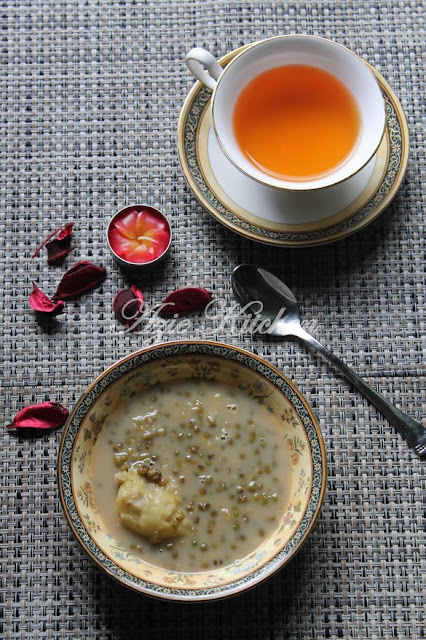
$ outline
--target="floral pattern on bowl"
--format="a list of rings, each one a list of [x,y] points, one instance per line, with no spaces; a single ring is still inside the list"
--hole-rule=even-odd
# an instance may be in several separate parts
[[[238,348],[219,343],[203,341],[179,341],[153,346],[132,354],[112,366],[95,380],[78,402],[67,423],[61,442],[58,466],[60,495],[67,518],[77,538],[91,558],[109,574],[131,588],[148,594],[176,600],[193,600],[221,598],[241,591],[265,579],[288,562],[303,543],[312,528],[320,510],[326,484],[326,462],[323,440],[314,416],[306,401],[292,383],[277,370],[257,356]],[[106,528],[95,502],[91,474],[91,460],[98,437],[112,411],[142,390],[158,383],[176,379],[197,379],[217,380],[234,386],[255,398],[280,420],[284,444],[289,450],[293,476],[292,491],[287,511],[271,535],[251,554],[227,567],[196,573],[175,572],[148,564],[130,550],[123,547]]]

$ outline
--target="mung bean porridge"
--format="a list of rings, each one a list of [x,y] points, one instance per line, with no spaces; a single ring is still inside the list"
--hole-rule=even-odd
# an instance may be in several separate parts
[[[253,552],[278,526],[289,504],[293,474],[282,426],[277,419],[260,400],[229,384],[202,379],[172,381],[153,386],[139,393],[112,413],[98,438],[92,463],[93,490],[97,508],[108,530],[125,550],[151,564],[172,571],[198,572],[227,566]]]

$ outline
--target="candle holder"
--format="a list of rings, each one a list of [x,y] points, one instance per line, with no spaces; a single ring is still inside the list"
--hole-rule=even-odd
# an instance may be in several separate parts
[[[166,217],[156,208],[143,204],[133,204],[120,209],[111,219],[107,228],[107,243],[114,260],[125,270],[135,272],[154,268],[164,262],[170,250],[172,236],[170,224]]]

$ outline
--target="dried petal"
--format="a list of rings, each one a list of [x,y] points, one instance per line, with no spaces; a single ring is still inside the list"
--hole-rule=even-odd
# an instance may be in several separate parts
[[[113,309],[116,317],[119,322],[129,328],[137,325],[137,319],[141,317],[143,308],[143,296],[141,291],[133,284],[130,289],[121,289],[116,295],[113,301]]]
[[[93,264],[87,261],[80,261],[71,267],[63,276],[61,281],[54,296],[54,300],[71,298],[79,295],[97,286],[103,282],[106,276],[107,272],[105,268]]]
[[[75,249],[75,245],[71,247],[71,236],[67,236],[61,239],[59,238],[47,242],[46,247],[48,254],[48,264],[57,264],[61,262],[66,255]]]
[[[71,236],[73,232],[74,223],[68,223],[58,230],[58,239],[61,240]]]
[[[29,297],[29,302],[31,307],[38,312],[53,317],[63,313],[64,307],[64,302],[61,300],[54,302],[33,282],[33,290]]]
[[[56,240],[66,240],[67,238],[71,239],[74,223],[67,223],[49,235],[37,249],[32,256],[32,258],[36,257],[36,256],[45,245],[48,244],[51,239],[57,236]]]
[[[36,405],[30,405],[24,408],[17,413],[11,424],[7,425],[10,428],[50,429],[61,426],[66,420],[69,414],[69,410],[61,405],[60,403],[47,401]]]
[[[162,315],[182,315],[189,312],[203,309],[212,300],[212,292],[206,289],[195,287],[187,287],[173,291],[164,299],[162,304],[165,305],[161,310]]]

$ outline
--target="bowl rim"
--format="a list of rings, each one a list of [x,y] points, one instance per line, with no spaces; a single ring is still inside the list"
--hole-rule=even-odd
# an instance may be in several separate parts
[[[316,418],[307,400],[292,381],[274,366],[258,355],[240,347],[218,341],[193,339],[168,341],[153,344],[128,354],[111,365],[98,375],[80,396],[67,419],[62,435],[57,457],[57,471],[58,489],[63,511],[76,540],[91,560],[108,575],[121,584],[141,594],[171,601],[197,602],[222,599],[233,596],[258,585],[286,566],[301,548],[308,537],[315,524],[321,509],[327,485],[327,457],[323,437]],[[314,500],[312,517],[307,515],[307,507],[297,530],[302,529],[301,537],[285,555],[284,550],[290,545],[295,535],[293,534],[283,548],[267,562],[242,578],[237,577],[222,586],[204,587],[199,589],[167,587],[156,585],[136,576],[109,559],[87,530],[81,519],[77,517],[77,521],[81,523],[81,527],[98,551],[117,568],[118,572],[111,570],[104,561],[88,547],[78,529],[67,504],[67,496],[71,498],[78,514],[72,483],[71,463],[75,440],[80,428],[76,428],[75,434],[70,433],[77,412],[88,397],[110,373],[133,360],[137,364],[115,377],[114,382],[124,375],[150,361],[156,351],[159,358],[189,355],[201,355],[226,358],[227,352],[229,360],[244,366],[243,357],[256,363],[252,369],[265,379],[265,370],[282,382],[284,387],[288,387],[306,413],[307,419],[316,438],[320,463],[314,465],[312,446],[309,450],[313,474],[308,504]],[[313,499],[314,479],[316,473],[320,480],[320,486]],[[288,400],[296,412],[304,428],[306,427],[292,400],[286,395]],[[70,455],[64,457],[67,441],[71,437]],[[93,399],[91,405],[105,391],[105,386]],[[272,385],[277,386],[270,378],[266,378]],[[285,395],[284,389],[276,388]],[[172,354],[173,349],[182,350]],[[208,349],[218,351],[210,354]],[[279,555],[284,556],[277,562]],[[258,367],[265,369],[260,372]]]

